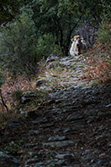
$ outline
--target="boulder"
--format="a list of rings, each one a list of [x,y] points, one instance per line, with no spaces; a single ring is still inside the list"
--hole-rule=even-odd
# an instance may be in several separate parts
[[[46,85],[50,80],[51,82],[51,78],[44,78],[42,79],[38,79],[36,82],[36,87],[40,87]]]
[[[21,101],[22,104],[29,102],[31,99],[32,98],[37,96],[34,94],[34,91],[28,91],[26,92],[25,92],[22,94]]]
[[[2,167],[5,166],[3,167],[7,166],[8,163],[8,166],[19,166],[20,162],[20,161],[12,156],[8,155],[1,151],[0,152],[0,166]]]
[[[98,31],[98,27],[95,26],[89,23],[84,23],[82,26],[77,29],[76,34],[79,35],[84,38],[87,46],[87,50],[89,47],[93,47],[92,46],[95,42],[97,37],[97,33],[96,32]]]
[[[59,59],[58,55],[54,54],[52,54],[49,56],[48,57],[46,61],[46,65],[47,64],[50,62],[52,62]]]

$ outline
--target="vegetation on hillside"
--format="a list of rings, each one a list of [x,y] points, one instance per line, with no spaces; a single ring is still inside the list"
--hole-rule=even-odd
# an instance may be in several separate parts
[[[88,68],[83,70],[84,74],[84,77],[83,75],[82,79],[93,80],[93,82],[95,81],[97,83],[106,83],[111,82],[111,20],[109,19],[104,22],[102,22],[100,27],[98,31],[98,36],[97,41],[94,46],[94,47],[89,50],[86,54],[87,57],[88,55],[88,60],[86,62],[87,66],[88,64],[89,66]]]

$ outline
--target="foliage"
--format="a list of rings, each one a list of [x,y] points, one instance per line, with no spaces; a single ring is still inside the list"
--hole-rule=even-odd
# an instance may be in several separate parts
[[[111,16],[110,14],[111,8],[110,4],[110,0],[105,0],[107,1],[101,0],[95,0],[91,1],[87,0],[86,1],[80,0],[81,1],[75,0],[76,1],[70,0],[51,0],[47,1],[43,0],[26,0],[24,1],[20,0],[20,4],[25,4],[23,8],[24,12],[29,11],[33,11],[28,13],[30,14],[28,15],[30,19],[28,24],[29,26],[30,20],[32,24],[32,20],[32,18],[35,24],[36,39],[41,38],[41,36],[45,35],[50,33],[54,37],[55,41],[55,45],[56,44],[60,46],[65,55],[68,55],[70,40],[74,33],[76,28],[80,26],[84,21],[87,22],[91,22],[96,25],[100,23],[103,17],[107,17],[107,18]],[[13,7],[14,2],[10,3],[10,0],[8,0],[8,1],[5,6],[9,5],[9,9],[11,9],[11,4]],[[19,5],[17,6],[16,4],[19,1],[15,2],[15,8],[13,8],[17,10],[19,9]],[[3,2],[0,4],[4,4]],[[18,24],[18,22],[15,23]]]
[[[4,56],[2,59],[4,60],[4,64],[8,64],[7,65],[8,70],[16,76],[16,74],[23,74],[24,72],[28,74],[33,74],[35,73],[36,59],[36,36],[34,23],[31,18],[31,12],[29,13],[27,13],[23,11],[21,15],[13,22],[8,24],[2,29],[1,36],[2,34],[1,45],[0,50]],[[4,53],[2,52],[5,51]],[[7,55],[6,53],[7,51]]]
[[[5,54],[2,58],[4,63],[10,72],[12,72],[15,76],[19,74],[27,73],[27,75],[31,74],[35,74],[36,70],[36,62],[43,57],[47,57],[51,52],[61,52],[61,49],[64,55],[68,55],[70,44],[70,40],[76,29],[76,28],[80,26],[84,21],[93,22],[93,24],[99,24],[103,15],[108,11],[107,17],[109,16],[110,6],[110,1],[108,0],[104,1],[102,0],[96,1],[97,0],[91,1],[87,1],[89,0],[84,1],[80,0],[81,1],[75,0],[76,1],[68,0],[56,0],[52,1],[52,0],[47,1],[41,0],[27,0],[23,3],[24,5],[20,11],[21,13],[16,17],[15,21],[8,23],[3,29],[0,35],[1,37],[0,41],[1,45],[0,49],[0,53]],[[10,0],[5,5],[9,5],[9,9],[11,8],[10,4]],[[15,2],[15,9],[19,10],[18,9]],[[104,34],[103,36],[108,36],[108,34]],[[14,2],[12,0],[12,7]]]
[[[106,43],[107,44],[111,42],[111,23],[110,22],[111,20],[108,21],[106,22],[107,21],[103,22],[102,23],[99,29],[98,33],[98,37],[97,41],[102,43],[102,44]]]
[[[111,50],[111,26],[109,18],[108,20],[102,23],[99,30],[98,31],[98,37],[96,45],[87,53],[87,57],[89,54],[89,58],[86,62],[86,63],[89,67],[87,69],[83,70],[84,76],[83,75],[82,79],[93,80],[97,80],[98,83],[98,80],[100,84],[100,82],[104,83],[107,82],[111,82]]]
[[[55,44],[55,36],[51,35],[52,34],[48,34],[46,35],[45,33],[44,35],[39,37],[37,43],[37,52],[38,58],[39,56],[41,60],[41,57],[45,57],[45,58],[49,56],[51,53],[55,53],[59,55],[60,54],[62,54],[61,47],[60,49],[59,45]]]
[[[37,31],[38,35],[51,34],[53,34],[56,40],[56,44],[60,46],[65,55],[68,55],[70,40],[74,33],[77,27],[79,27],[84,21],[87,22],[91,22],[94,24],[99,25],[103,16],[103,12],[105,13],[106,11],[110,9],[110,1],[108,0],[104,1],[98,0],[89,1],[89,0],[84,1],[80,0],[81,1],[75,0],[76,1],[70,0],[53,0],[55,1],[49,0],[50,1],[39,0],[31,1],[27,0],[28,6],[29,8],[29,6],[32,8],[33,12],[33,19],[37,28]]]
[[[6,152],[12,154],[10,153],[15,154],[20,150],[20,149],[23,143],[23,141],[21,140],[19,140],[15,142],[11,141],[8,145],[4,145],[4,146],[3,150],[6,151]]]
[[[104,61],[99,62],[99,63],[92,67],[87,68],[89,69],[84,70],[85,74],[87,71],[88,74],[86,78],[89,80],[95,79],[94,80],[98,79],[100,83],[101,82],[107,82],[111,81],[110,74],[111,76],[111,64],[108,62],[104,60]]]
[[[20,90],[15,90],[12,94],[12,96],[13,100],[19,103],[21,101],[22,93],[24,93]]]
[[[5,77],[3,73],[3,72],[0,71],[0,88],[1,86],[4,82],[5,81]]]
[[[111,4],[109,0],[102,0],[101,4],[102,2],[101,6],[102,4],[102,14],[100,16],[102,21],[103,20],[111,19]]]
[[[19,9],[22,4],[23,4],[23,0],[15,0],[17,1],[13,0],[2,0],[4,1],[0,1],[0,25],[7,22],[12,20],[15,16],[15,15],[19,13]]]

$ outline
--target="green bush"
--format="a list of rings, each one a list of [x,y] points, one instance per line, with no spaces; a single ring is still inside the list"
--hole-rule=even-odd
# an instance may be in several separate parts
[[[55,40],[56,41],[54,36],[50,34],[46,34],[42,36],[41,35],[38,39],[37,46],[37,54],[40,58],[41,60],[41,57],[47,57],[51,54],[53,53],[58,54],[62,54],[62,53],[61,49],[59,45],[55,44]]]
[[[12,95],[13,100],[19,103],[21,101],[22,93],[24,93],[20,90],[17,90],[13,92]]]
[[[111,24],[108,23],[110,22],[103,22],[100,27],[98,33],[98,37],[97,41],[102,43],[102,44],[106,43],[107,44],[111,42]]]
[[[35,72],[35,68],[37,59],[36,47],[37,43],[36,34],[36,30],[35,25],[32,19],[32,14],[30,11],[29,13],[24,11],[23,10],[22,14],[17,17],[14,22],[9,23],[4,27],[3,27],[0,35],[1,37],[0,42],[1,46],[0,49],[0,53],[5,56],[3,56],[3,60],[5,65],[8,69],[8,71],[14,74],[14,76],[22,73],[32,74]]]
[[[2,57],[0,56],[0,60],[1,58],[3,63],[4,62],[3,66],[9,70],[7,71],[12,73],[14,77],[16,77],[20,74],[24,74],[25,73],[28,75],[33,74],[33,76],[36,72],[36,70],[37,62],[43,58],[44,57],[45,58],[51,54],[52,53],[57,53],[61,54],[61,50],[59,46],[55,44],[56,42],[54,35],[49,34],[45,34],[41,36],[39,30],[37,33],[37,29],[34,22],[32,18],[33,17],[33,13],[31,9],[30,8],[27,12],[23,10],[21,15],[20,15],[12,22],[3,27],[1,32],[0,33],[0,55],[3,55]]]
[[[5,81],[5,77],[3,73],[3,72],[0,71],[0,88],[1,86],[4,82]]]

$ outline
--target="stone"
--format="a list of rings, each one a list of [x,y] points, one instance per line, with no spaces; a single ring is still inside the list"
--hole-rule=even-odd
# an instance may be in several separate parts
[[[104,107],[108,108],[111,107],[111,104],[109,104]]]
[[[41,162],[39,162],[35,164],[34,167],[44,167],[45,165],[45,163]]]
[[[56,155],[56,158],[59,159],[69,159],[73,157],[70,153],[60,153]]]
[[[27,133],[30,135],[37,135],[41,132],[38,130],[31,130]]]
[[[7,127],[9,128],[13,128],[17,127],[21,125],[21,122],[18,120],[12,119],[8,122]]]
[[[107,161],[105,160],[99,160],[99,161],[93,164],[92,167],[98,167],[102,165]]]
[[[40,86],[45,84],[50,80],[46,78],[42,78],[44,79],[38,79],[36,82],[36,87],[40,87]]]
[[[25,145],[24,143],[24,147],[28,148],[28,149],[33,147],[37,145],[37,144],[30,143],[26,143]]]
[[[65,120],[70,121],[83,119],[83,116],[76,112],[75,112],[72,114],[68,115],[67,119]]]
[[[21,99],[21,103],[24,104],[30,101],[31,99],[32,98],[37,96],[33,93],[36,93],[33,91],[27,91],[28,92],[24,92],[22,95]]]
[[[5,158],[3,157],[8,158],[10,157],[6,154],[0,151],[0,158]]]
[[[53,147],[51,148],[56,147],[61,148],[70,147],[76,144],[77,142],[78,144],[78,140],[72,141],[74,140],[64,140],[66,141],[61,141],[53,142],[43,143],[43,146],[49,147]]]
[[[7,166],[7,163],[11,165],[9,166],[13,165],[17,165],[20,164],[20,161],[15,158],[12,156],[8,155],[1,151],[0,152],[0,166],[3,165],[5,166],[5,163]]]
[[[60,167],[66,164],[68,162],[65,160],[58,160],[57,162],[53,162],[47,165],[47,167]]]
[[[26,163],[29,164],[38,162],[39,159],[38,156],[34,156],[33,158],[28,159]]]
[[[50,137],[49,137],[48,141],[60,141],[68,139],[65,137],[67,136],[52,136]]]
[[[48,57],[46,60],[46,65],[48,63],[59,59],[58,55],[54,54],[52,54],[49,56]]]

